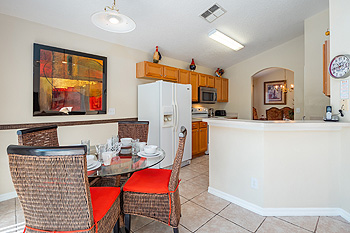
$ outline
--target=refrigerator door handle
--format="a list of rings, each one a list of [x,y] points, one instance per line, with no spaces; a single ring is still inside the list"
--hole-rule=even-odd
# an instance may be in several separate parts
[[[177,123],[177,119],[178,121],[177,117],[178,119],[177,110],[177,106],[175,103],[173,106],[173,126],[176,131],[177,124],[176,126]]]

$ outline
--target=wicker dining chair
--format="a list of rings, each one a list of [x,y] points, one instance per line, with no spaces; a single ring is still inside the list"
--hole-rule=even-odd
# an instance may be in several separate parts
[[[177,233],[181,214],[181,208],[179,192],[179,175],[184,149],[187,132],[186,128],[182,125],[179,137],[179,144],[172,168],[172,170],[162,169],[151,169],[151,168],[135,172],[125,184],[123,188],[123,208],[125,216],[125,228],[127,233],[130,232],[130,215],[136,215],[151,218],[168,225],[173,228],[174,233]]]
[[[119,121],[118,124],[118,134],[119,138],[127,138],[140,139],[141,142],[147,142],[148,138],[149,121]],[[130,177],[130,173],[122,176],[115,176],[103,177],[98,180],[94,181],[91,186],[101,187],[112,186],[121,186]]]
[[[36,127],[17,131],[18,139],[18,143],[19,145],[32,146],[59,146],[57,130],[57,126],[55,125],[49,125],[51,126]]]
[[[110,233],[112,230],[119,232],[118,220],[120,212],[120,188],[114,187],[89,187],[87,175],[86,145],[76,146],[52,147],[35,147],[11,145],[7,149],[9,160],[9,165],[13,183],[23,210],[25,219],[25,232],[58,232],[62,231],[79,232],[89,232]]]
[[[118,134],[119,138],[127,138],[140,139],[140,142],[147,142],[148,140],[149,122],[147,121],[119,121],[118,124]]]
[[[283,118],[283,114],[281,110],[282,109],[279,109],[275,107],[272,107],[266,110],[266,114],[267,120],[282,120]]]

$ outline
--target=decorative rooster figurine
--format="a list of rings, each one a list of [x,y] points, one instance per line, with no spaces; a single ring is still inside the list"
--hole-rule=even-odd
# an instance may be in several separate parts
[[[159,63],[159,61],[160,61],[162,57],[159,51],[158,50],[158,46],[156,46],[156,51],[154,52],[153,59],[153,63]]]
[[[194,71],[196,68],[196,66],[193,58],[192,57],[192,61],[189,67],[191,71]]]
[[[216,72],[215,70],[215,74],[217,77],[221,77],[224,73],[224,70],[219,68],[217,68]]]

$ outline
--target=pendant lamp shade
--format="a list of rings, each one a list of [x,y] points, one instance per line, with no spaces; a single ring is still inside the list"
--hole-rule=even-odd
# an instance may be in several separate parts
[[[92,15],[91,19],[94,25],[102,29],[110,32],[121,33],[127,33],[132,31],[136,28],[136,24],[135,23],[132,19],[125,15],[119,13],[114,0],[114,4],[110,7],[105,7],[104,11],[97,12]]]

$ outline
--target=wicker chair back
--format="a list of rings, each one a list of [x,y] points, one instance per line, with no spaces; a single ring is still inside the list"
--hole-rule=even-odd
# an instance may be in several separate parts
[[[86,170],[86,146],[44,147],[34,147],[10,145],[7,149],[9,160],[9,165],[13,183],[22,207],[27,227],[49,231],[71,231],[91,228],[94,224],[90,192]],[[37,231],[27,228],[27,232],[37,232]],[[96,232],[95,226],[88,232]]]
[[[48,147],[59,146],[57,131],[57,126],[55,125],[50,125],[52,126],[47,126],[32,128],[17,131],[18,139],[18,143],[19,145],[30,146],[46,146]]]
[[[266,114],[267,120],[282,120],[283,118],[283,114],[281,110],[282,109],[279,109],[275,107],[271,107],[271,108],[266,110]]]
[[[176,155],[172,168],[171,176],[169,182],[169,191],[175,191],[178,185],[179,176],[181,164],[183,156],[185,143],[187,135],[187,129],[183,126],[181,126],[179,137],[179,143]]]
[[[127,138],[140,139],[140,142],[147,142],[148,140],[149,122],[147,121],[119,121],[118,124],[118,134],[119,138]]]

